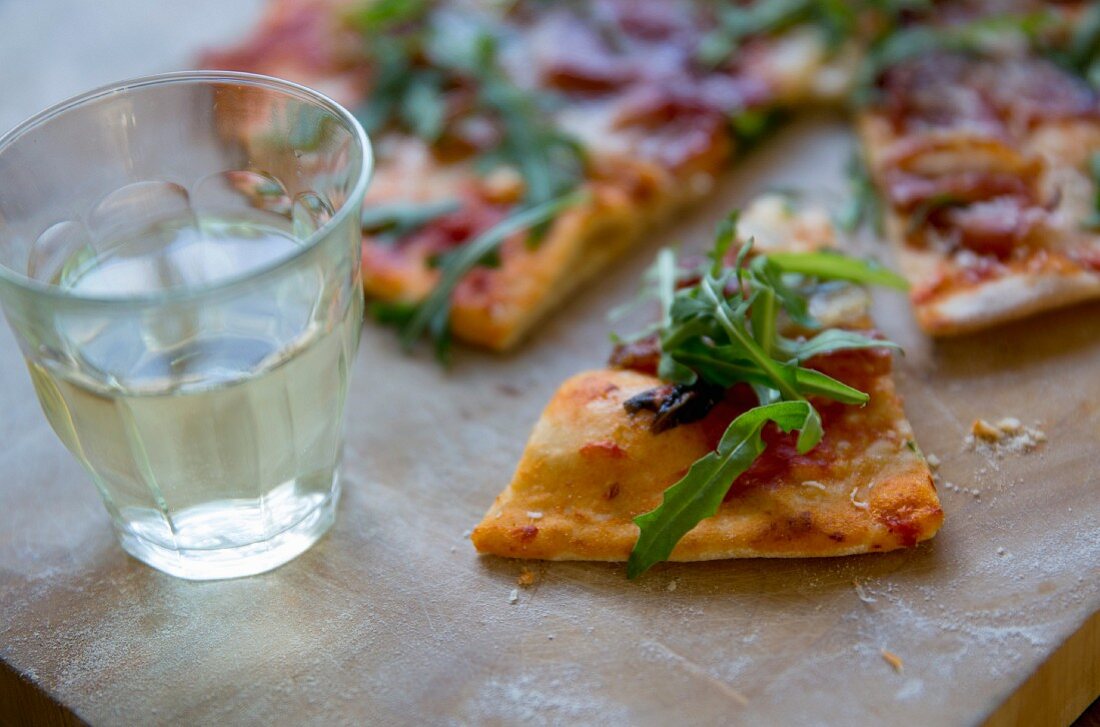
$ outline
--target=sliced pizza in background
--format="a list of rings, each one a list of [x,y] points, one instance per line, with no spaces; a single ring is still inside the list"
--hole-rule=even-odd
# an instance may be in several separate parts
[[[901,269],[910,281],[912,300],[920,327],[932,335],[963,333],[1100,295],[1100,222],[1097,215],[1100,178],[1100,95],[1084,76],[1100,35],[1100,6],[1085,11],[1086,3],[1066,3],[1062,11],[1072,23],[1033,27],[1031,39],[997,26],[949,24],[905,29],[887,40],[882,56],[890,60],[892,47],[898,59],[883,64],[872,79],[869,104],[860,112],[858,122],[868,167],[885,203],[886,233],[897,249]],[[1067,52],[1040,52],[1044,41],[1063,44]],[[1071,38],[1042,38],[1045,28],[1065,36],[1071,28],[1079,34]],[[1081,29],[1092,33],[1092,41],[1080,34]]]
[[[637,241],[650,226],[708,192],[733,155],[767,128],[778,109],[843,97],[856,63],[856,12],[843,7],[821,8],[813,2],[740,7],[698,2],[641,3],[617,0],[589,3],[276,0],[255,34],[234,50],[208,55],[203,65],[279,75],[318,88],[357,112],[374,139],[378,162],[365,210],[364,281],[379,315],[401,324],[409,341],[425,331],[444,343],[451,330],[460,339],[496,349],[512,347],[549,310]],[[516,215],[529,224],[517,230]]]
[[[916,446],[892,380],[890,344],[878,338],[868,317],[866,291],[850,280],[895,282],[891,274],[851,258],[821,251],[836,245],[829,217],[815,208],[796,211],[787,199],[770,195],[755,202],[741,219],[740,237],[754,241],[750,257],[735,259],[718,247],[719,269],[675,272],[665,251],[652,274],[664,312],[655,332],[616,347],[609,368],[580,374],[562,384],[536,425],[513,478],[471,534],[479,553],[534,559],[629,561],[632,576],[663,559],[686,561],[741,557],[800,557],[845,555],[910,547],[935,535],[943,518],[929,468]]]
[[[911,282],[918,321],[930,334],[960,333],[1100,294],[1097,245],[1097,93],[1083,76],[1100,77],[1100,9],[1093,3],[986,0],[916,3],[821,3],[781,0],[739,2],[599,0],[583,3],[398,0],[273,0],[257,32],[234,49],[208,55],[203,65],[279,75],[320,89],[355,111],[373,137],[378,163],[364,218],[364,284],[377,316],[401,326],[407,344],[428,333],[442,350],[451,336],[498,350],[511,348],[550,310],[639,240],[648,229],[707,193],[733,157],[756,139],[783,110],[846,100],[854,82],[871,97],[857,118],[872,175],[887,204],[887,228]]]

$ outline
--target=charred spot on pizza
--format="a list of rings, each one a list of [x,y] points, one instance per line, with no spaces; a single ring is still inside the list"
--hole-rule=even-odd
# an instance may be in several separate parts
[[[539,534],[539,527],[532,525],[525,525],[520,527],[514,528],[510,532],[511,536],[517,541],[521,543],[527,543],[533,540]]]
[[[650,432],[658,434],[680,425],[701,420],[725,397],[725,391],[720,388],[700,382],[692,385],[678,384],[663,385],[640,393],[625,401],[623,405],[626,411],[632,415],[645,411],[651,412],[655,415],[650,424]]]
[[[581,448],[580,452],[582,456],[587,456],[600,457],[610,459],[622,459],[627,457],[627,452],[623,447],[613,440],[609,439],[604,439],[585,443]]]

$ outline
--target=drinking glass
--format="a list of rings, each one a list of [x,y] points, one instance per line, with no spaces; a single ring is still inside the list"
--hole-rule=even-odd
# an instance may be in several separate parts
[[[338,497],[343,415],[351,363],[358,345],[363,307],[360,266],[360,206],[373,167],[369,141],[349,112],[316,92],[285,81],[243,73],[187,72],[136,79],[96,90],[55,106],[0,137],[0,302],[24,355],[42,408],[56,433],[92,477],[125,551],[163,572],[189,579],[229,578],[267,571],[305,551],[331,526]]]

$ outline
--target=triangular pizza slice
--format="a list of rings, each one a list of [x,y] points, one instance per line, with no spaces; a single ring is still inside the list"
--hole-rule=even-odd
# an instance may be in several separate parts
[[[471,536],[478,552],[518,558],[623,561],[640,548],[649,548],[649,562],[641,555],[636,573],[655,559],[687,561],[740,557],[797,557],[846,555],[910,547],[935,535],[943,516],[928,464],[918,449],[891,376],[892,353],[871,329],[865,289],[842,279],[889,279],[889,272],[821,249],[834,246],[834,232],[827,215],[817,209],[795,210],[788,199],[771,195],[757,200],[740,219],[740,238],[754,240],[753,257],[742,255],[736,263],[760,277],[783,268],[773,288],[783,296],[772,360],[795,387],[776,397],[752,363],[737,363],[760,348],[753,343],[740,354],[730,354],[733,344],[710,331],[694,343],[683,343],[694,326],[706,326],[705,296],[686,291],[670,304],[659,333],[617,346],[609,368],[578,374],[561,385],[538,421],[510,485],[499,495]],[[678,290],[724,282],[722,311],[746,311],[745,323],[731,322],[758,341],[767,335],[767,286],[730,272],[732,252],[723,255],[725,269],[698,282],[681,268],[676,277]],[[806,449],[815,425],[809,420],[782,432],[779,417],[739,441],[731,432],[768,403],[792,410],[808,403],[818,415],[820,441]],[[688,384],[670,379],[669,369],[686,363],[705,373],[704,360],[733,372],[723,386],[721,370]],[[714,515],[703,517],[678,539],[676,525],[706,510],[705,499],[718,503]],[[755,436],[763,452],[737,466],[738,446],[751,446]],[[642,518],[652,537],[640,542],[638,518]],[[718,473],[710,478],[699,476],[708,467]],[[671,553],[660,554],[662,537]]]

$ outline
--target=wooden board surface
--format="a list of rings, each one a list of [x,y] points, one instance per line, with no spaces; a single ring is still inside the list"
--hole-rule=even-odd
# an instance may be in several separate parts
[[[310,552],[273,573],[236,582],[190,583],[166,577],[128,558],[114,542],[94,489],[48,428],[9,332],[0,332],[0,656],[9,669],[91,723],[519,723],[974,724],[987,720],[1063,723],[1100,691],[1095,615],[1100,603],[1100,306],[1086,306],[961,340],[934,344],[917,334],[902,297],[878,296],[875,313],[884,331],[906,346],[898,381],[920,444],[943,460],[942,477],[960,490],[940,488],[948,520],[937,539],[912,552],[829,560],[768,560],[661,566],[635,584],[616,565],[574,563],[538,564],[539,582],[509,604],[520,563],[476,557],[465,535],[507,480],[539,411],[564,375],[601,364],[608,352],[606,311],[627,298],[659,243],[680,241],[698,250],[722,212],[774,183],[822,188],[836,201],[852,139],[842,118],[801,119],[747,159],[691,222],[663,231],[597,288],[578,296],[515,357],[461,352],[451,372],[399,354],[390,333],[368,326],[354,371],[343,502],[335,529]],[[963,435],[977,416],[1041,422],[1051,441],[1027,456],[986,457],[963,449]],[[44,55],[38,67],[0,76],[0,88],[48,81],[53,60]],[[168,69],[186,48],[133,59],[133,73]],[[880,656],[884,648],[904,660],[898,674]],[[73,89],[42,91],[37,107]]]

